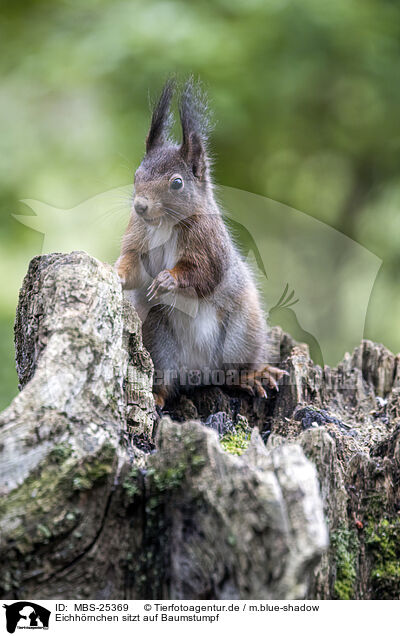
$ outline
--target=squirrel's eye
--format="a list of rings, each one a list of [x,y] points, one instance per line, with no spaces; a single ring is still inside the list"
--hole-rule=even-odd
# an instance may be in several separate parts
[[[179,177],[176,177],[171,180],[170,187],[173,190],[180,190],[183,186],[183,179]]]

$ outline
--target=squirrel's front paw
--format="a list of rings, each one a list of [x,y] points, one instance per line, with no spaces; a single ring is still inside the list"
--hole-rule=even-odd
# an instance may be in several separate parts
[[[162,270],[153,281],[149,287],[147,294],[147,299],[150,301],[157,298],[161,295],[172,291],[178,287],[176,280],[169,270]]]
[[[127,281],[127,269],[124,265],[121,258],[119,258],[114,267],[115,271],[116,271],[123,289],[125,288]]]

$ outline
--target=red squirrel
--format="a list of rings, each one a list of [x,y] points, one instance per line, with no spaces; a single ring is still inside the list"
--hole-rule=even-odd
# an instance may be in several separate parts
[[[170,107],[175,85],[171,80],[166,83],[153,113],[146,141],[146,153],[135,174],[132,213],[122,241],[122,248],[116,266],[125,294],[135,307],[143,323],[143,341],[153,360],[155,369],[154,393],[157,406],[162,409],[167,398],[177,391],[179,383],[187,383],[187,373],[196,373],[203,378],[213,372],[226,374],[227,383],[240,385],[258,396],[265,397],[264,383],[275,388],[284,371],[268,365],[267,325],[252,271],[239,253],[226,227],[214,195],[208,148],[209,122],[207,102],[199,84],[189,79],[180,94],[179,112],[183,139],[179,145],[168,137],[172,122]]]

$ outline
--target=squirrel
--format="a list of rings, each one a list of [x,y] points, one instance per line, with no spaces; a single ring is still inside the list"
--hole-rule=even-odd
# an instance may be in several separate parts
[[[215,198],[208,142],[210,128],[208,104],[200,84],[191,78],[185,84],[181,92],[179,106],[182,140],[180,144],[171,140],[169,134],[173,121],[170,106],[175,90],[175,82],[168,80],[154,109],[146,142],[146,153],[135,174],[132,213],[122,241],[121,252],[115,266],[127,298],[135,307],[143,323],[143,341],[154,362],[154,393],[156,405],[161,409],[177,389],[183,371],[200,373],[202,380],[210,370],[229,374],[230,381],[218,383],[236,384],[257,396],[267,397],[263,384],[277,389],[279,380],[286,372],[268,365],[267,325],[252,271],[243,259],[230,236]]]

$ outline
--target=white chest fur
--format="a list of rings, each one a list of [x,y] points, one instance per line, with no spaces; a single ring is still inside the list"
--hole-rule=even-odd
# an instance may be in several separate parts
[[[162,224],[160,227],[150,228],[148,234],[148,252],[146,256],[146,264],[150,275],[154,277],[160,272],[165,269],[171,269],[176,265],[177,255],[177,232],[170,226]]]
[[[214,363],[215,351],[219,336],[219,324],[217,318],[216,310],[207,300],[199,300],[197,306],[197,311],[195,316],[190,315],[182,311],[173,311],[169,317],[169,321],[174,331],[179,348],[180,366],[189,369],[199,369],[210,368]]]
[[[179,292],[163,298],[161,303],[167,305],[167,319],[174,334],[178,367],[194,370],[212,368],[215,364],[215,353],[218,343],[220,328],[216,311],[210,301],[194,297],[189,298],[186,294],[181,295]],[[147,301],[146,294],[148,286],[155,277],[162,271],[166,269],[172,269],[176,264],[178,259],[177,248],[177,232],[170,226],[160,225],[159,227],[149,228],[147,238],[147,252],[142,256],[143,278],[143,288],[129,293],[129,299],[136,308],[143,322],[146,318],[150,307]]]

